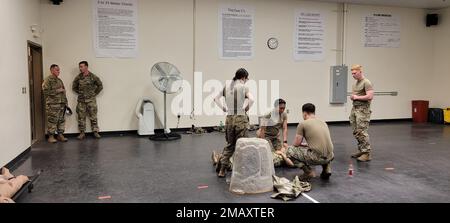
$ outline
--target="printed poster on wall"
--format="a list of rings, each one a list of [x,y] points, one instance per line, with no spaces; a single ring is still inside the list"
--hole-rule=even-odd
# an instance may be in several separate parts
[[[401,26],[399,16],[388,14],[371,14],[363,17],[363,41],[364,47],[392,48],[396,48],[400,47],[400,38],[401,34],[400,30]]]
[[[138,11],[137,0],[93,0],[93,9],[94,29],[93,33],[94,37],[94,48],[97,57],[126,58],[135,58],[138,54]]]
[[[312,12],[297,10],[295,14],[295,18],[294,47],[294,59],[302,61],[320,61],[324,60],[325,55],[324,50],[325,32],[325,28],[323,14],[318,12]]]
[[[219,9],[219,57],[222,59],[252,59],[254,55],[254,13],[255,11],[253,7],[238,5],[221,5]]]

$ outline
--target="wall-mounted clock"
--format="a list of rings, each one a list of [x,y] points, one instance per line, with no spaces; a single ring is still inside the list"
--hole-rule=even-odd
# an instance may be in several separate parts
[[[267,42],[268,47],[273,50],[277,48],[279,44],[278,39],[271,37],[273,38],[269,38]]]

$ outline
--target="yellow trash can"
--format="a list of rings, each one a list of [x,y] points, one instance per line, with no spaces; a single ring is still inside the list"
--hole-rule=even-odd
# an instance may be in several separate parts
[[[443,109],[444,115],[444,123],[449,124],[450,124],[450,108],[445,108],[447,109]]]

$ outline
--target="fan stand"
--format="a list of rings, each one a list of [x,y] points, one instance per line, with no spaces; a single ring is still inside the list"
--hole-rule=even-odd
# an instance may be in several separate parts
[[[168,92],[164,91],[164,124],[163,129],[164,127],[164,133],[159,133],[149,137],[150,140],[155,141],[172,141],[181,139],[181,135],[176,133],[168,133],[166,132],[167,126],[167,112],[166,103],[167,93]]]

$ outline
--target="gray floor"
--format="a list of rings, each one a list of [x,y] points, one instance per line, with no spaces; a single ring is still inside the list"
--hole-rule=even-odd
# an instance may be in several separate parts
[[[181,141],[163,143],[150,141],[146,138],[131,135],[121,136],[107,136],[99,140],[89,139],[81,142],[72,137],[68,143],[52,145],[45,143],[40,143],[34,147],[29,155],[13,173],[18,174],[29,174],[39,169],[45,170],[36,184],[33,193],[23,195],[19,202],[191,202],[231,202],[240,203],[255,202],[262,203],[283,201],[270,199],[271,193],[243,196],[231,194],[228,190],[229,179],[218,179],[211,164],[210,155],[212,150],[220,150],[224,143],[224,135],[219,132],[201,135],[184,135]],[[369,163],[357,163],[349,158],[355,147],[349,125],[337,125],[329,126],[335,147],[335,159],[333,163],[333,175],[329,181],[314,179],[312,183],[313,190],[306,195],[320,202],[450,202],[450,126],[426,124],[413,124],[407,122],[372,124],[370,131],[374,154],[374,160]],[[277,168],[277,174],[291,179],[301,171],[293,169]],[[353,162],[355,172],[353,177],[348,176],[349,162]],[[306,197],[299,197],[295,202],[311,203]],[[296,127],[289,127],[290,142]],[[112,196],[107,200],[99,200],[98,196]],[[198,189],[204,185],[208,185],[207,189]],[[322,170],[318,166],[317,173]]]

